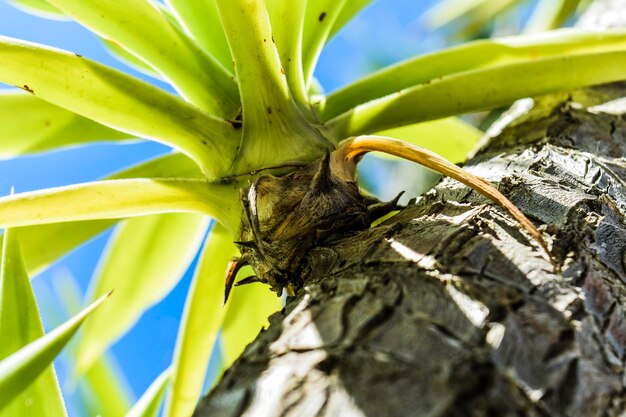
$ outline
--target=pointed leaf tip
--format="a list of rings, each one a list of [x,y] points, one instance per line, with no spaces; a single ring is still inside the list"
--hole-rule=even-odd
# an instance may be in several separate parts
[[[109,295],[104,295],[78,314],[60,326],[9,356],[0,362],[0,411],[8,405],[14,398],[31,384],[53,361],[60,352],[67,344],[80,327],[87,317],[107,299]]]

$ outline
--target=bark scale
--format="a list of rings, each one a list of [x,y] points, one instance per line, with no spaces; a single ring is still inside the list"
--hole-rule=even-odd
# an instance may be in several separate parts
[[[518,102],[492,129],[483,147],[465,168],[491,181],[541,228],[558,262],[556,267],[507,214],[467,188],[451,180],[445,180],[418,201],[378,227],[342,238],[327,246],[313,249],[309,257],[313,276],[285,309],[271,318],[271,326],[257,337],[196,410],[195,416],[559,416],[626,416],[626,98],[626,84],[616,84]],[[598,4],[613,5],[624,11],[624,1],[609,0]]]

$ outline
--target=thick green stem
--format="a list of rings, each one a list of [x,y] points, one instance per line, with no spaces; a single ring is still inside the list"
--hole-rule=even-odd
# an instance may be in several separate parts
[[[268,14],[263,1],[257,0],[217,0],[219,11],[235,64],[235,70],[239,83],[242,104],[243,134],[239,152],[231,168],[233,174],[243,173],[270,166],[274,166],[293,161],[309,161],[317,157],[332,145],[304,118],[292,97],[273,37]]]

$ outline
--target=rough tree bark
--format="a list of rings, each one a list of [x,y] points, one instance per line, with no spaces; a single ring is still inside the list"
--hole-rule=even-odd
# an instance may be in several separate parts
[[[196,410],[198,416],[626,416],[626,159],[626,98],[626,84],[617,84],[519,102],[494,126],[481,150],[465,167],[491,181],[541,227],[559,264],[557,269],[509,216],[472,191],[449,179],[381,226],[341,239],[328,247],[314,249],[327,261],[315,269],[327,271],[311,279],[283,311],[272,316],[270,329],[262,332]],[[626,11],[626,1],[599,1],[586,24],[615,24],[616,11]]]

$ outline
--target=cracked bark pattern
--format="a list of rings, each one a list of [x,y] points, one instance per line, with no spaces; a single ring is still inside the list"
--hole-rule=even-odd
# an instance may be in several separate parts
[[[446,179],[425,196],[382,225],[310,251],[312,278],[283,311],[271,317],[271,326],[260,334],[196,410],[195,416],[524,416],[610,417],[626,415],[626,137],[626,84],[616,84],[533,100],[521,100],[488,132],[489,139],[465,168],[493,182],[540,227],[551,244],[559,266],[556,270],[537,246],[508,215],[468,188]]]

